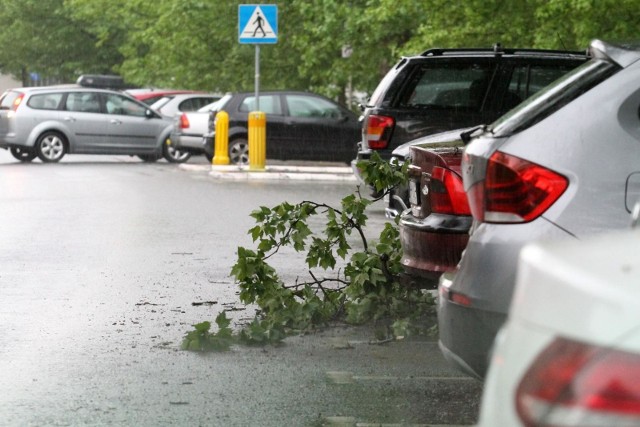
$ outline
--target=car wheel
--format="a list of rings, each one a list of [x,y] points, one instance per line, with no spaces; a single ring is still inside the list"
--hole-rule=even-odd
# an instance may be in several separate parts
[[[165,143],[163,151],[163,156],[168,162],[173,163],[183,163],[187,161],[192,155],[188,152],[182,151],[177,149],[170,145],[166,144]]]
[[[249,155],[248,144],[247,140],[243,139],[236,139],[230,143],[229,148],[229,158],[231,164],[246,165],[249,161]]]
[[[10,151],[13,157],[22,162],[30,162],[37,156],[35,152],[31,150],[25,148],[13,147],[10,150]]]
[[[35,145],[37,156],[44,162],[50,163],[60,161],[66,152],[66,142],[64,138],[60,133],[52,131],[47,131],[38,137]]]
[[[150,163],[156,162],[160,157],[157,155],[151,154],[153,155],[140,155],[136,156],[139,157],[143,162]]]

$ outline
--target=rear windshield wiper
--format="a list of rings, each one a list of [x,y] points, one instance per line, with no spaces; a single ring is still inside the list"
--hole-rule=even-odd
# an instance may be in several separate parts
[[[467,145],[471,140],[475,133],[479,131],[484,132],[487,130],[487,125],[483,124],[475,127],[469,130],[465,131],[460,134],[460,137],[464,144],[465,145]]]

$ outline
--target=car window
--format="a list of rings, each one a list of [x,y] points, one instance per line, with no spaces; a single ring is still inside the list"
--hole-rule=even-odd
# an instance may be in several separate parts
[[[106,94],[106,99],[105,103],[106,109],[109,114],[126,115],[130,116],[143,117],[145,116],[146,109],[145,107],[126,97],[116,94]]]
[[[466,108],[477,111],[481,110],[485,101],[486,95],[494,65],[488,62],[445,63],[439,62],[418,67],[399,96],[398,107],[422,108],[426,107],[437,108]]]
[[[259,110],[267,114],[271,114],[282,115],[282,108],[279,95],[266,95],[259,97],[260,104],[259,106]],[[247,96],[243,101],[238,110],[242,112],[247,112],[256,111],[256,107],[255,96]]]
[[[11,109],[13,106],[14,102],[21,94],[21,93],[13,91],[8,91],[4,93],[0,99],[0,109],[5,110]]]
[[[320,98],[303,95],[286,95],[286,101],[290,117],[297,117],[337,118],[341,115],[340,110],[338,107],[330,102]]]
[[[178,107],[179,111],[184,112],[189,112],[198,110],[204,106],[209,104],[215,100],[214,98],[210,97],[196,97],[190,98],[185,100],[180,103]]]
[[[158,99],[154,102],[150,104],[146,102],[152,109],[157,110],[158,110],[164,106],[170,101],[173,99],[173,96],[165,96]]]
[[[197,110],[200,112],[209,112],[215,110],[219,110],[225,107],[228,102],[232,97],[232,96],[228,94],[226,95],[225,95],[220,99],[216,101],[206,105]]]
[[[34,109],[48,109],[46,110],[58,109],[58,108],[63,97],[63,93],[49,93],[47,94],[42,94],[32,95],[29,99],[27,103],[28,106]]]
[[[521,65],[515,67],[512,76],[509,86],[509,92],[523,100],[535,93],[572,70],[575,66],[539,65]]]
[[[539,122],[600,83],[619,70],[620,67],[611,62],[600,60],[592,60],[573,70],[529,98],[491,124],[489,129],[496,137],[508,136],[527,128]]]
[[[97,92],[72,92],[67,94],[65,106],[65,110],[79,112],[100,113],[100,105]]]

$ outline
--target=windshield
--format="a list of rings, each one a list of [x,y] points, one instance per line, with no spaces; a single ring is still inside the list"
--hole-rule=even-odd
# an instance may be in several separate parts
[[[606,79],[621,68],[609,61],[599,60],[592,60],[575,69],[549,85],[504,115],[492,124],[488,129],[496,136],[508,136],[534,125],[550,115]]]
[[[212,103],[206,105],[197,110],[199,112],[209,112],[218,110],[222,109],[231,98],[231,94],[227,94],[218,100]]]

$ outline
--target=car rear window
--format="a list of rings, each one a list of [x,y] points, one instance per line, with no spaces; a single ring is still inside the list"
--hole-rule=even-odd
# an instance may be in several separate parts
[[[550,115],[581,95],[605,80],[621,68],[612,62],[601,60],[592,60],[568,73],[554,83],[538,92],[500,118],[489,127],[495,136],[508,136],[532,126]]]
[[[21,95],[21,92],[13,91],[7,91],[0,99],[0,109],[7,110],[11,109],[13,105],[15,100]]]
[[[193,97],[182,101],[179,105],[178,110],[182,112],[189,112],[196,111],[205,106],[217,100],[215,97]]]
[[[400,94],[398,100],[398,108],[436,108],[441,109],[462,108],[477,111],[482,109],[494,69],[496,64],[485,61],[471,62],[467,61],[458,63],[453,62],[433,61],[432,63],[423,65],[417,68]]]
[[[27,104],[29,107],[34,109],[51,110],[58,109],[61,101],[63,97],[63,93],[49,93],[45,94],[36,94],[31,96],[28,101]]]

